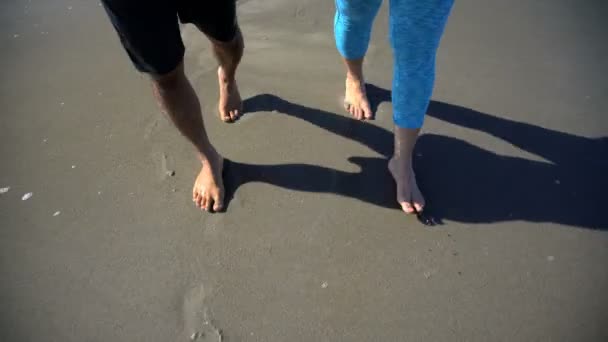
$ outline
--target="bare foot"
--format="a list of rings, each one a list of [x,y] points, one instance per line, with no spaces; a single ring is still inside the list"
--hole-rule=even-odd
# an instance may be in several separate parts
[[[222,175],[223,164],[224,160],[218,153],[216,156],[208,162],[204,162],[201,170],[195,181],[193,189],[193,200],[196,206],[204,210],[217,212],[223,210],[224,190]]]
[[[218,74],[219,87],[220,95],[218,108],[221,120],[225,122],[232,122],[238,119],[238,118],[242,113],[242,102],[236,81],[227,77],[222,67],[218,67]]]
[[[409,214],[424,211],[425,201],[417,185],[414,172],[410,162],[404,162],[393,157],[389,162],[388,167],[396,183],[397,191],[397,200],[403,211]]]
[[[365,83],[362,81],[348,75],[345,83],[346,87],[344,102],[344,107],[352,116],[358,120],[367,120],[372,118],[372,113],[365,89]]]

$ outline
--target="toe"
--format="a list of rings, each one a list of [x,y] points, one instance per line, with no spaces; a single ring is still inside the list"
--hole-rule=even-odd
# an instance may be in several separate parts
[[[425,202],[424,198],[418,189],[416,188],[413,193],[413,200],[412,200],[414,208],[415,208],[417,212],[423,212],[425,206]]]
[[[408,214],[410,214],[414,213],[414,208],[410,202],[404,201],[405,202],[400,202],[401,207],[404,212]]]
[[[424,203],[420,201],[415,201],[414,200],[413,205],[417,212],[423,212],[424,208]]]
[[[417,212],[421,212],[424,210],[425,204],[425,200],[417,184],[414,172],[412,169],[411,174],[411,181],[413,186],[412,193],[412,201],[415,208]]]
[[[368,104],[363,107],[363,114],[365,118],[365,119],[369,120],[373,118],[372,112]]]
[[[223,199],[223,194],[219,194],[218,196],[214,198],[213,210],[216,212],[219,212],[223,210],[223,203],[224,197]]]
[[[356,114],[355,111],[355,107],[353,105],[349,105],[348,110],[349,114],[350,113],[354,118]]]
[[[210,211],[213,204],[213,201],[211,197],[207,196],[206,195],[204,202],[203,208],[204,210],[209,212]]]
[[[198,208],[202,208],[202,205],[203,197],[199,194],[198,193],[195,203]]]
[[[356,110],[356,116],[358,120],[363,120],[363,113],[360,107],[359,106]]]
[[[414,212],[414,207],[413,207],[411,202],[412,202],[411,196],[406,196],[402,191],[398,190],[397,193],[397,201],[405,213],[410,214]]]

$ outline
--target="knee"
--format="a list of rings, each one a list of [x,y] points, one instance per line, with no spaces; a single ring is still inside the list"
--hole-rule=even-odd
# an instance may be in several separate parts
[[[185,78],[183,62],[180,62],[177,67],[167,73],[162,74],[158,75],[152,75],[152,81],[154,86],[159,89],[173,89],[178,86],[181,81]]]
[[[338,0],[336,3],[336,10],[341,20],[343,20],[346,24],[350,23],[365,24],[371,24],[381,4],[381,0]]]
[[[379,9],[382,0],[336,0],[336,13],[334,21],[336,35],[342,35],[346,38],[356,39],[363,44],[368,42],[374,19]]]
[[[242,53],[244,46],[244,41],[240,27],[236,25],[232,34],[228,38],[224,40],[220,40],[216,38],[209,36],[208,37],[212,45],[215,50],[224,51],[231,53]]]
[[[394,28],[392,28],[389,35],[389,39],[395,60],[396,65],[405,66],[403,67],[411,66],[419,68],[425,66],[427,66],[434,61],[438,47],[438,43],[434,37],[422,34],[419,32],[408,32],[408,34],[404,34]]]
[[[363,57],[367,50],[374,18],[377,11],[372,5],[376,1],[346,1],[342,0],[337,2],[337,8],[334,23],[334,31],[337,47],[342,56],[348,59],[358,59]]]

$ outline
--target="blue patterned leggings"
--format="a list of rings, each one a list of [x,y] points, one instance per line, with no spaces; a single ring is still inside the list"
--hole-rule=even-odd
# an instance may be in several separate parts
[[[435,75],[435,57],[442,34],[454,0],[390,0],[389,17],[390,40],[394,57],[394,72],[392,85],[394,122],[399,128],[421,128],[432,93]],[[342,56],[348,59],[359,59],[364,57],[369,43],[372,25],[381,4],[382,0],[336,0],[336,11],[334,23],[335,38],[337,47]]]

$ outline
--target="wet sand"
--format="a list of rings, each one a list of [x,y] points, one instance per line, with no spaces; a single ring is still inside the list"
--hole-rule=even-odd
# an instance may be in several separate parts
[[[378,119],[370,123],[353,122],[342,111],[343,70],[332,39],[332,1],[242,0],[238,9],[247,47],[238,78],[248,115],[230,126],[217,120],[215,64],[204,37],[189,25],[183,28],[187,70],[203,104],[208,131],[220,151],[233,161],[227,176],[232,197],[226,214],[210,215],[193,208],[190,189],[198,168],[192,149],[157,110],[146,78],[133,70],[98,2],[23,0],[0,3],[0,59],[3,63],[0,99],[5,112],[0,117],[0,204],[0,341],[298,341],[608,341],[608,267],[608,221],[603,210],[608,171],[606,142],[608,83],[606,4],[601,1],[457,1],[439,54],[437,87],[417,150],[416,169],[432,215],[444,224],[430,228],[397,211],[385,164],[391,149],[390,64],[386,3],[378,16],[365,68]]]

